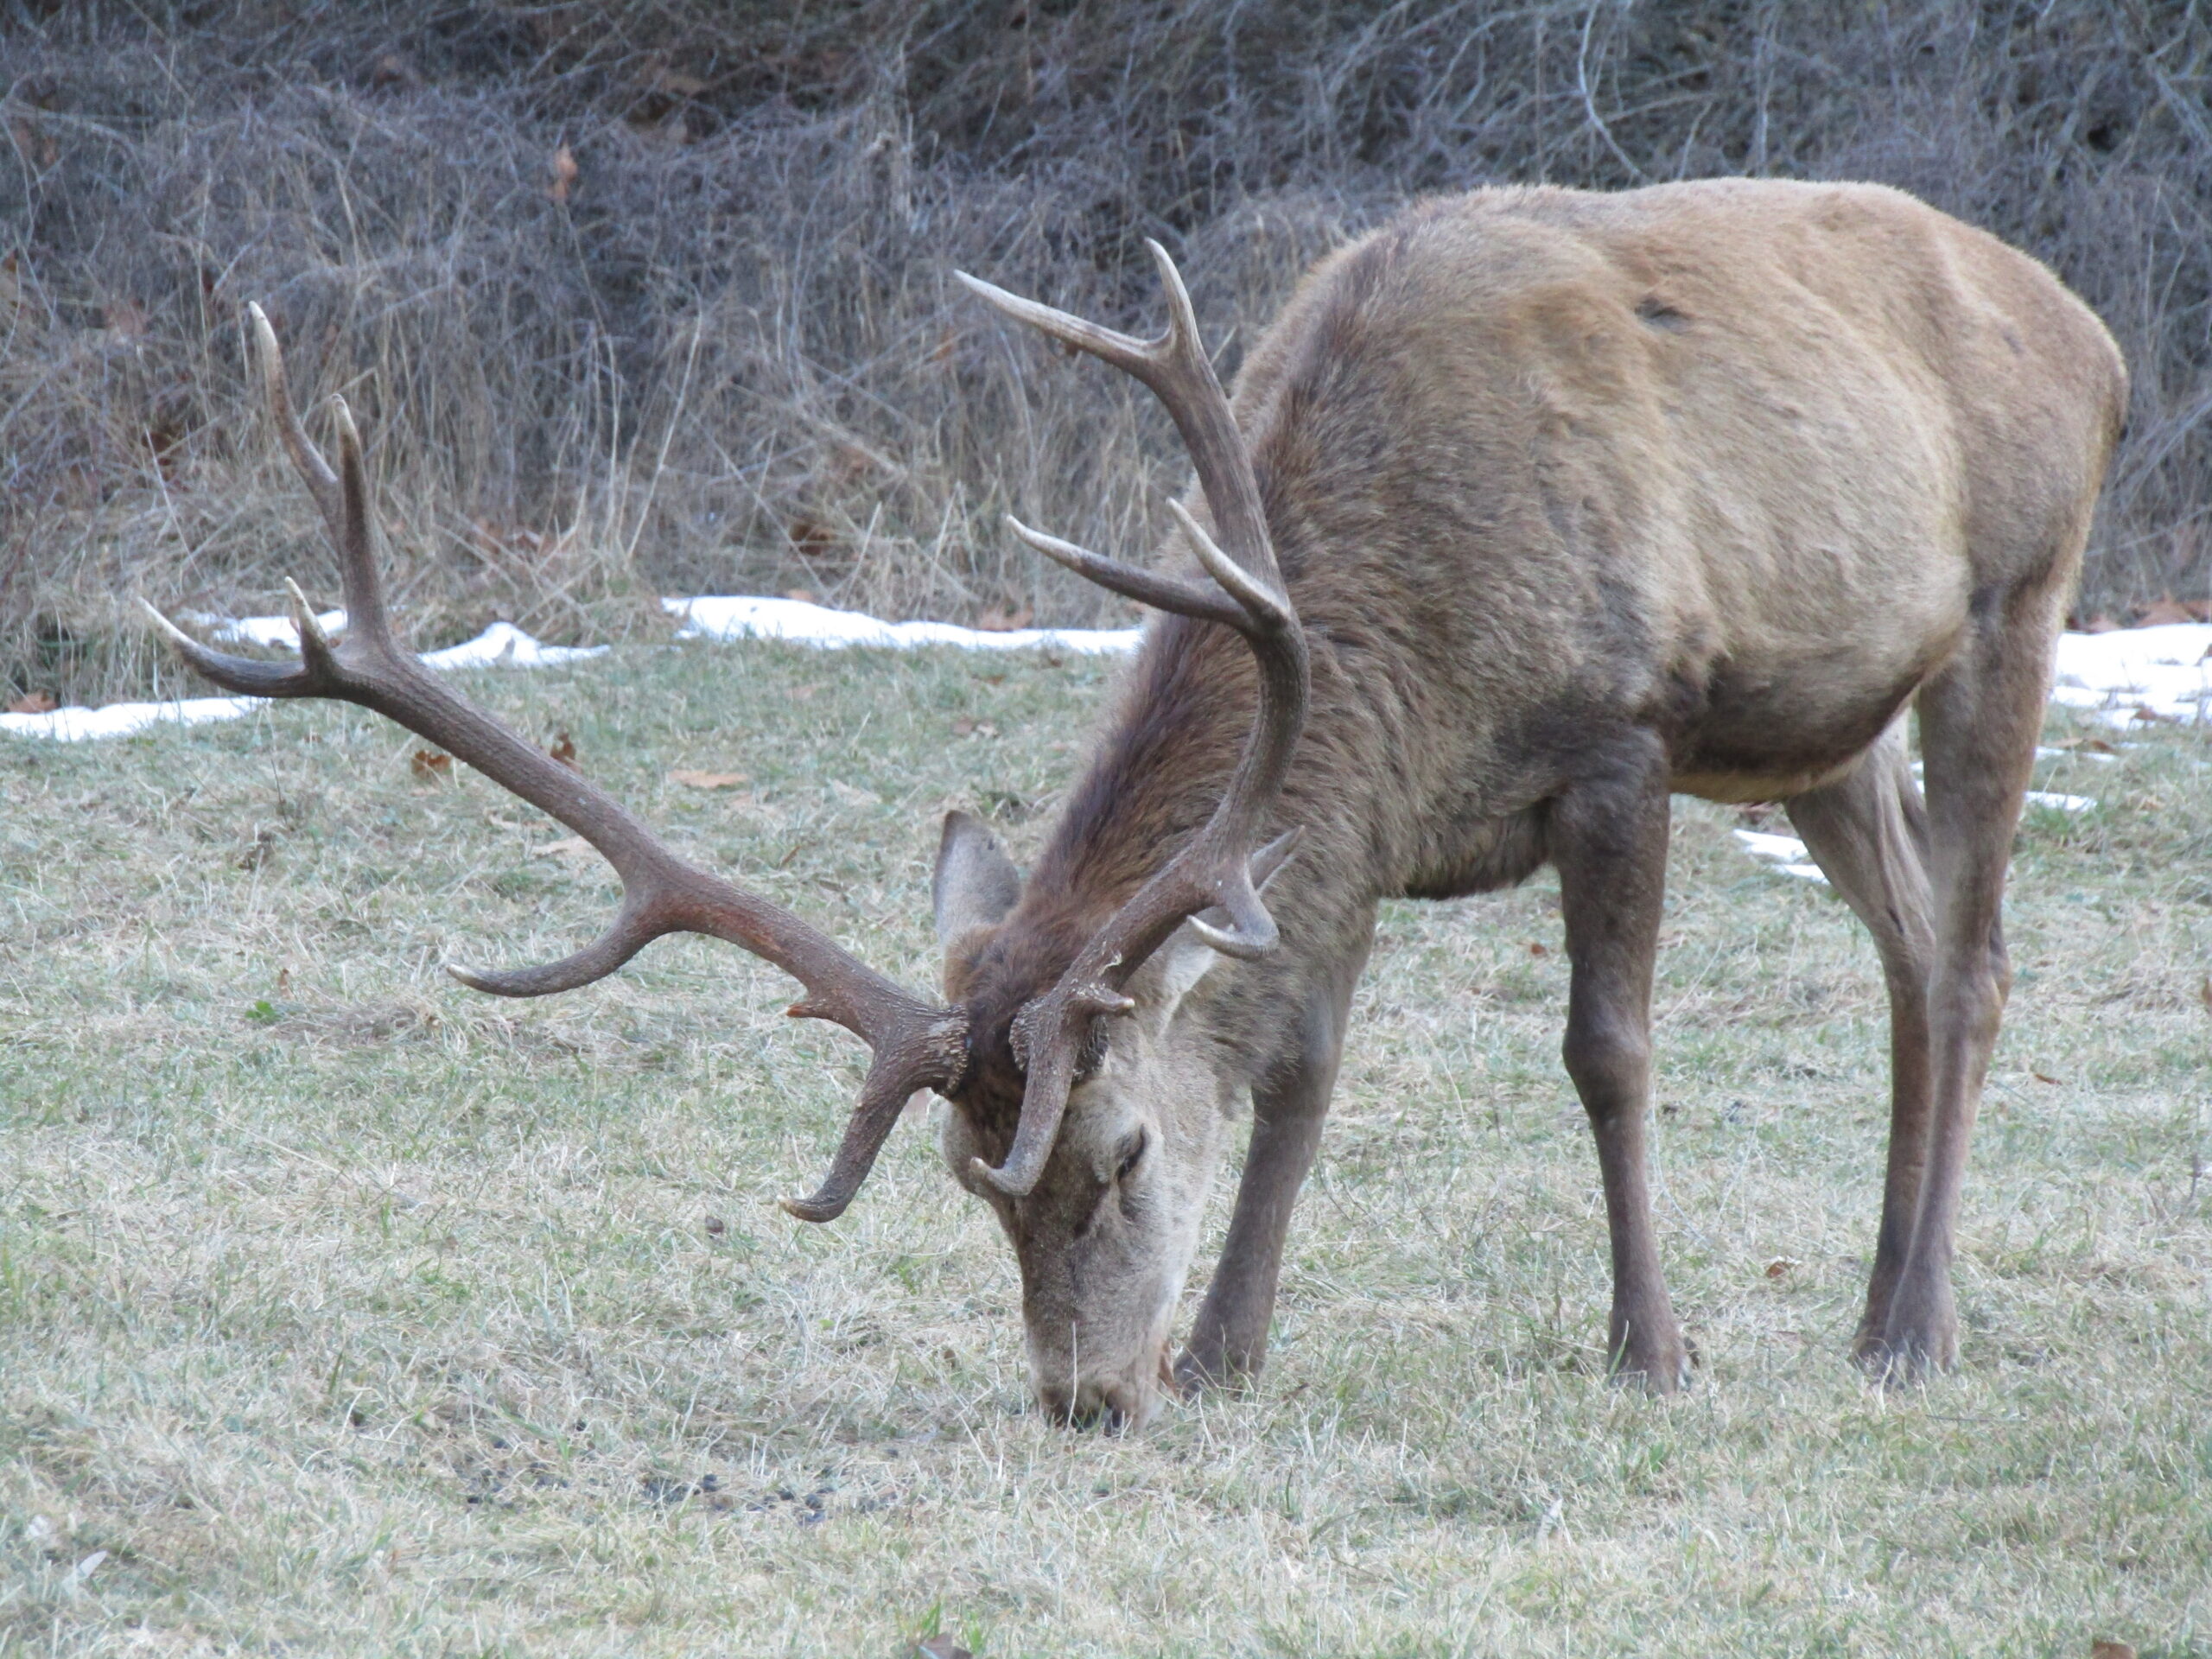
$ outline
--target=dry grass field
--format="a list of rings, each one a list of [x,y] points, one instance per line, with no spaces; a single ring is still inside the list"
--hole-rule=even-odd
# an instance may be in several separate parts
[[[916,1122],[847,1219],[809,1229],[769,1203],[811,1183],[841,1124],[858,1048],[781,1019],[781,980],[732,949],[665,942],[603,987],[543,1004],[495,1003],[446,982],[437,962],[541,957],[593,925],[611,887],[556,828],[474,777],[418,778],[406,737],[355,710],[311,706],[103,746],[0,745],[0,1654],[901,1654],[939,1630],[982,1656],[2085,1655],[2101,1636],[2161,1656],[2212,1655],[2212,1199],[2205,976],[2212,941],[2212,744],[2164,730],[2108,763],[2052,761],[2050,785],[2101,798],[2079,818],[2037,810],[2023,830],[2010,916],[2019,978],[1975,1151],[1959,1265],[1965,1369],[1925,1390],[1878,1391],[1846,1363],[1876,1205],[1886,1052],[1873,956],[1833,896],[1746,861],[1719,808],[1681,810],[1659,992],[1659,1207],[1677,1300],[1703,1356],[1696,1389],[1674,1402],[1613,1389],[1601,1375],[1605,1247],[1592,1153],[1556,1056],[1565,978],[1553,887],[1388,912],[1323,1157],[1294,1231],[1272,1367],[1252,1395],[1173,1408],[1141,1439],[1065,1432],[1027,1408],[1013,1264],[982,1205],[955,1190]],[[470,689],[535,733],[571,732],[583,763],[702,857],[731,867],[914,982],[932,977],[925,900],[938,813],[963,804],[1033,842],[1109,671],[1087,662],[639,645],[572,672],[475,677]],[[670,781],[678,767],[747,774],[711,791]]]

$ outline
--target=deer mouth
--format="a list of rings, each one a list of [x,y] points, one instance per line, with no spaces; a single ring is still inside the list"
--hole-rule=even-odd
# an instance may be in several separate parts
[[[1042,1410],[1058,1425],[1078,1429],[1097,1429],[1109,1434],[1141,1432],[1156,1416],[1173,1381],[1166,1344],[1160,1344],[1147,1362],[1141,1361],[1120,1375],[1100,1375],[1083,1378],[1072,1389],[1061,1382],[1039,1382],[1035,1395]]]

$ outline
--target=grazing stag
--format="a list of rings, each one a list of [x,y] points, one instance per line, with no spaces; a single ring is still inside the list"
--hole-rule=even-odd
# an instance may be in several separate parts
[[[187,658],[233,691],[356,701],[433,740],[579,832],[620,872],[626,898],[607,934],[559,964],[461,979],[497,995],[537,995],[601,978],[664,931],[728,938],[788,969],[806,988],[793,1013],[838,1021],[872,1044],[875,1058],[826,1180],[791,1213],[825,1221],[843,1211],[914,1090],[946,1096],[943,1150],[956,1178],[991,1205],[1018,1254],[1034,1389],[1056,1414],[1141,1423],[1168,1385],[1231,1382],[1260,1367],[1294,1195],[1313,1157],[1381,899],[1468,895],[1557,868],[1572,978],[1563,1058],[1594,1130],[1612,1249],[1612,1363],[1662,1393],[1684,1384],[1691,1357],[1663,1283],[1645,1184],[1649,1007],[1673,793],[1783,802],[1814,857],[1874,937],[1891,1000],[1893,1089],[1887,1179],[1858,1354],[1882,1370],[1950,1366],[1957,1351],[1950,1266],[1966,1148],[2008,983],[1999,899],[2059,630],[2125,401],[2124,365],[2099,321],[2035,262],[1902,194],[1879,188],[1723,181],[1599,195],[1550,188],[1491,190],[1421,206],[1319,264],[1223,393],[1173,265],[1155,248],[1171,322],[1157,340],[1128,338],[967,279],[999,309],[1140,379],[1172,413],[1196,471],[1161,571],[1130,567],[1016,525],[1041,553],[1158,611],[1112,717],[1027,880],[976,819],[947,818],[934,884],[947,1001],[911,996],[770,902],[684,864],[600,790],[442,687],[394,642],[377,586],[360,446],[340,404],[334,476],[291,414],[272,334],[255,320],[276,423],[339,547],[349,631],[334,645],[295,589],[302,660],[280,665],[219,656],[170,629]],[[1168,1329],[1231,1123],[1249,1098],[1253,1125],[1227,1243],[1181,1360],[1166,1363]],[[1927,800],[1907,765],[1906,709],[1918,710]]]

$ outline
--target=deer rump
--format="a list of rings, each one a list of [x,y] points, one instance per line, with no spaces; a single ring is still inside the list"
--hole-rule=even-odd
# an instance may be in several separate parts
[[[1608,195],[1517,188],[1426,203],[1319,264],[1222,394],[1172,263],[1156,248],[1172,323],[1158,341],[1117,335],[971,281],[1000,309],[1144,380],[1173,414],[1198,474],[1156,570],[1128,566],[1016,525],[1039,552],[1167,613],[1154,622],[1095,751],[1025,880],[987,828],[959,813],[946,821],[935,887],[947,997],[941,1006],[900,991],[768,901],[682,865],[624,810],[424,676],[393,644],[376,588],[358,442],[342,417],[337,477],[298,431],[264,324],[262,354],[280,431],[332,523],[353,627],[335,646],[316,635],[303,599],[297,669],[225,658],[175,634],[188,658],[233,690],[361,701],[449,748],[593,840],[624,874],[626,905],[607,937],[562,965],[468,982],[528,995],[601,977],[661,931],[714,932],[785,967],[809,986],[800,1007],[861,1033],[878,1055],[829,1179],[793,1212],[827,1220],[849,1203],[911,1090],[938,1090],[947,1165],[995,1211],[1019,1256],[1033,1382],[1049,1410],[1141,1424],[1169,1388],[1248,1380],[1261,1365],[1292,1205],[1315,1151],[1380,899],[1472,893],[1557,867],[1573,976],[1564,1058],[1595,1133],[1612,1246],[1611,1364],[1662,1391],[1686,1383],[1692,1354],[1668,1300],[1644,1192],[1649,1012],[1671,791],[1785,802],[1816,861],[1873,933],[1891,995],[1896,1065],[1882,1218],[1857,1354],[1884,1372],[1950,1365],[1957,1354],[1948,1268],[1967,1134],[2008,981],[1999,915],[2006,857],[2044,704],[2051,652],[2126,397],[2120,359],[2099,322],[2035,262],[1900,194],[1878,188],[1716,181]],[[1180,1360],[1168,1364],[1168,1330],[1230,1122],[1250,1103],[1252,1135],[1226,1247]],[[1904,757],[1904,709],[1917,708],[1929,791],[1924,802]]]

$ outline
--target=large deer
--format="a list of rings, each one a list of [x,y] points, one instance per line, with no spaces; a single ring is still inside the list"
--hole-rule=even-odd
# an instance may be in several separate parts
[[[394,640],[378,584],[361,447],[340,403],[334,474],[292,413],[273,334],[254,319],[276,427],[325,515],[340,557],[349,628],[334,645],[295,588],[301,659],[289,665],[221,656],[168,629],[188,660],[232,691],[358,702],[441,745],[588,838],[620,873],[626,898],[602,938],[550,967],[457,976],[485,992],[531,996],[587,984],[672,930],[724,938],[785,968],[806,988],[793,1012],[844,1024],[875,1057],[826,1179],[791,1212],[824,1222],[846,1208],[911,1094],[944,1095],[944,1153],[956,1179],[990,1205],[1018,1253],[1034,1389],[1055,1414],[1141,1424],[1168,1386],[1248,1379],[1261,1365],[1293,1201],[1316,1150],[1379,899],[1471,894],[1557,868],[1572,976],[1563,1058],[1594,1130],[1611,1242],[1613,1366],[1662,1393],[1684,1386],[1691,1357],[1663,1282],[1645,1183],[1650,997],[1673,791],[1726,801],[1782,799],[1816,861],[1874,937],[1891,1001],[1893,1110],[1879,1230],[1857,1353],[1884,1371],[1950,1366],[1958,1344],[1949,1272],[1967,1142],[2008,984],[1999,900],[2059,629],[2125,400],[2124,365],[2097,320],[2035,262],[1902,194],[1879,188],[1723,181],[1611,194],[1504,188],[1422,205],[1320,263],[1223,394],[1173,264],[1156,246],[1170,326],[1140,341],[964,278],[1001,311],[1136,377],[1172,413],[1196,471],[1161,571],[1121,563],[1016,525],[1040,552],[1158,611],[1114,715],[1026,881],[978,820],[947,818],[934,885],[947,1000],[905,993],[769,900],[685,864],[599,788],[447,690]],[[1226,1246],[1179,1363],[1166,1364],[1168,1328],[1231,1122],[1250,1101],[1251,1140]],[[1926,804],[1907,764],[1905,709],[1918,710]]]

